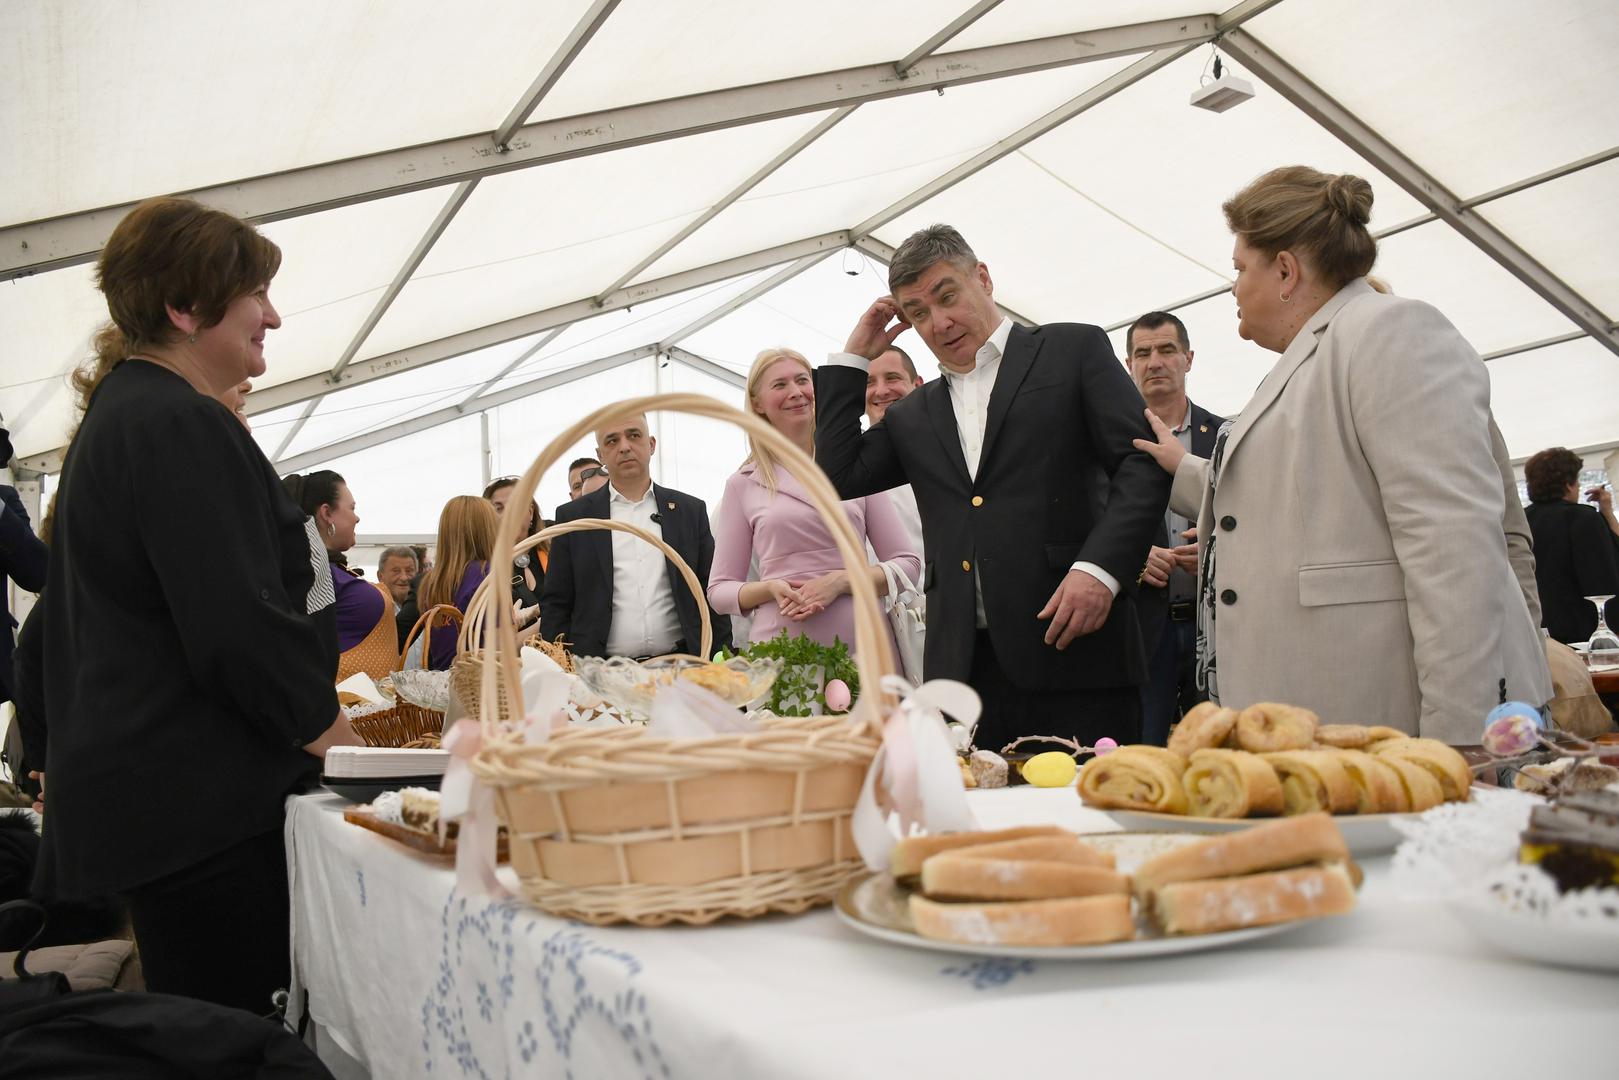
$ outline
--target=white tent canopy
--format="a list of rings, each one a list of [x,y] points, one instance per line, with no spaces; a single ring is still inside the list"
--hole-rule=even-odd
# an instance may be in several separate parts
[[[1377,193],[1372,227],[1384,237],[1376,272],[1399,293],[1436,303],[1488,359],[1497,417],[1515,458],[1549,445],[1609,447],[1619,434],[1619,10],[1610,0],[1365,2],[1250,0],[1220,14],[1165,0],[949,0],[669,3],[658,0],[395,0],[294,0],[271,6],[189,0],[130,6],[87,0],[14,0],[0,8],[0,401],[24,468],[54,472],[73,416],[66,379],[106,315],[89,266],[121,214],[142,197],[177,191],[258,221],[285,253],[272,295],[285,320],[266,345],[270,368],[249,399],[257,439],[283,472],[329,465],[349,477],[368,533],[430,533],[444,499],[526,467],[541,446],[580,414],[608,400],[659,390],[695,390],[741,404],[740,377],[759,348],[782,343],[815,357],[838,348],[863,307],[886,289],[882,261],[912,229],[939,220],[958,226],[989,265],[999,301],[1022,320],[1098,322],[1116,331],[1146,310],[1172,308],[1186,321],[1197,356],[1188,389],[1212,410],[1238,412],[1274,358],[1236,337],[1221,200],[1264,169],[1297,162],[1368,177]],[[744,453],[741,436],[707,420],[656,417],[661,481],[713,500]],[[1221,115],[1188,107],[1215,49],[1258,96]],[[566,496],[559,469],[540,488],[547,510]]]

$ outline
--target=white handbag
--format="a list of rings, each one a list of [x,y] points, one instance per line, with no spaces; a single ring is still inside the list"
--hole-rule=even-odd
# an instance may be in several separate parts
[[[886,598],[889,622],[896,642],[898,654],[897,659],[904,676],[918,686],[923,680],[925,630],[925,597],[903,571],[889,561],[881,564],[889,588]]]

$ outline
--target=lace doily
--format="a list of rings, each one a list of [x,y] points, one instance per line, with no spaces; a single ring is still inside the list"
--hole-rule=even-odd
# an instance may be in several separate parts
[[[390,677],[395,691],[400,699],[422,708],[438,711],[447,711],[451,695],[449,671],[409,669],[392,673]]]
[[[1619,889],[1607,888],[1561,893],[1553,879],[1538,867],[1516,862],[1521,833],[1527,826],[1531,809],[1544,801],[1539,797],[1512,790],[1479,788],[1468,803],[1446,803],[1411,819],[1394,821],[1394,826],[1406,836],[1392,859],[1393,882],[1404,899],[1438,900],[1510,912],[1527,918],[1577,924],[1619,934]]]

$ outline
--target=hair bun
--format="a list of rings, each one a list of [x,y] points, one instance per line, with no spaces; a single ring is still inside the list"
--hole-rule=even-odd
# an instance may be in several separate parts
[[[1370,184],[1362,178],[1349,174],[1330,177],[1324,191],[1324,201],[1329,208],[1343,215],[1356,224],[1365,225],[1369,223],[1373,201],[1373,192]]]

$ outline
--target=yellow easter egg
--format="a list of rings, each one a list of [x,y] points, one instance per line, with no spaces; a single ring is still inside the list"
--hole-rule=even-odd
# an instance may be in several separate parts
[[[1030,785],[1040,787],[1063,787],[1073,782],[1077,769],[1074,758],[1068,754],[1060,751],[1052,751],[1039,754],[1026,760],[1021,767],[1021,774]]]

